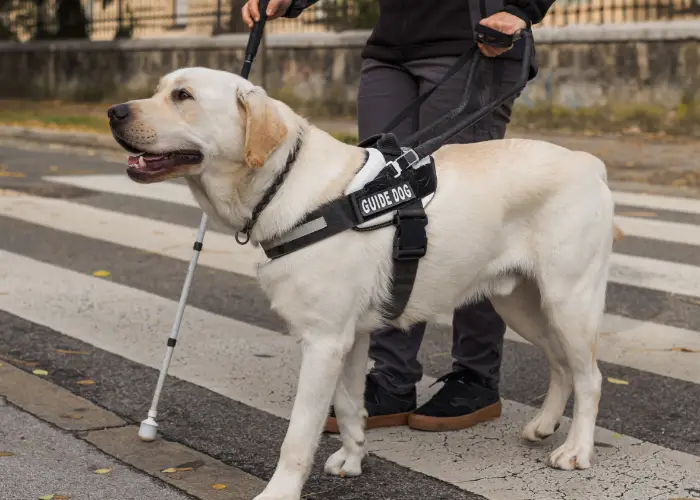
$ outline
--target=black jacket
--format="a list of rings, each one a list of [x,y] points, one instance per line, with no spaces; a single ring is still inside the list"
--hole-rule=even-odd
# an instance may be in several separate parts
[[[473,26],[482,19],[500,11],[506,11],[519,17],[531,25],[541,21],[555,0],[378,0],[380,7],[380,18],[362,52],[362,56],[395,63],[418,59],[445,56],[458,56],[474,45],[474,35]],[[295,17],[318,0],[294,0],[285,17]],[[523,54],[523,41],[519,40],[513,48],[499,57],[521,59]]]

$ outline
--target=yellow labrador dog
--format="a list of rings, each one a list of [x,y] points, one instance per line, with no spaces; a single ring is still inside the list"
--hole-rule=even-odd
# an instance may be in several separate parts
[[[537,416],[521,431],[525,441],[540,441],[554,433],[573,388],[575,401],[572,425],[565,443],[551,454],[548,464],[559,469],[587,469],[591,464],[601,382],[596,360],[597,333],[603,316],[611,252],[617,229],[613,223],[614,206],[604,164],[592,155],[533,140],[497,140],[469,145],[447,145],[434,154],[439,186],[427,208],[429,250],[419,265],[414,288],[404,313],[391,323],[403,329],[418,321],[445,321],[459,305],[485,295],[512,329],[544,351],[552,372],[548,394]],[[113,136],[130,153],[127,175],[138,183],[153,183],[184,176],[204,212],[233,231],[240,231],[281,170],[289,165],[289,174],[260,215],[250,235],[253,244],[271,240],[292,229],[307,213],[342,195],[365,158],[365,149],[339,142],[248,81],[232,73],[202,68],[185,68],[164,76],[153,97],[111,107],[109,113]],[[394,227],[367,232],[345,231],[284,257],[263,263],[259,268],[259,281],[275,309],[301,340],[303,356],[291,418],[274,476],[256,500],[299,500],[331,404],[335,405],[343,447],[328,459],[324,469],[332,475],[359,476],[365,449],[363,394],[370,333],[385,322],[377,306],[389,298]]]

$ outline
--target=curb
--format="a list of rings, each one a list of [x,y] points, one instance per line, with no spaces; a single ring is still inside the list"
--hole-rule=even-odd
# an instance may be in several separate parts
[[[137,436],[139,426],[126,421],[117,415],[63,388],[13,365],[11,360],[4,359],[0,366],[0,395],[16,408],[73,435],[77,439],[85,441],[113,458],[200,500],[250,500],[264,489],[267,482],[209,456],[178,443],[166,440],[159,436],[154,442],[144,443]],[[213,488],[214,484],[226,485],[222,491]]]

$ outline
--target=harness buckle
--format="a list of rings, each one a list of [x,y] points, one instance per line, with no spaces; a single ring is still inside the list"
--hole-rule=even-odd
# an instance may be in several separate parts
[[[402,171],[408,168],[420,160],[420,158],[416,152],[412,149],[408,149],[407,151],[400,156],[394,160],[387,163],[387,165],[393,168],[397,174],[392,177],[397,178],[401,175]]]
[[[395,214],[393,223],[397,228],[394,236],[393,249],[392,255],[394,260],[402,261],[417,260],[426,255],[427,251],[427,235],[425,230],[428,220],[422,206],[419,208],[408,208],[400,210]]]

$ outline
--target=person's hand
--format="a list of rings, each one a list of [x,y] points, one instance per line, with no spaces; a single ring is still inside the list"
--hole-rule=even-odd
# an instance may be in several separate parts
[[[260,20],[259,6],[259,0],[248,0],[242,8],[242,20],[251,28],[253,27],[254,23]],[[267,9],[267,19],[271,20],[282,16],[287,11],[293,0],[270,0]]]
[[[480,24],[509,35],[512,35],[521,30],[525,29],[527,25],[525,21],[515,15],[505,12],[499,12],[482,20]],[[507,52],[511,48],[499,48],[479,43],[478,45],[481,52],[488,57],[494,57]]]

